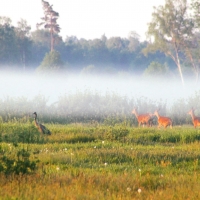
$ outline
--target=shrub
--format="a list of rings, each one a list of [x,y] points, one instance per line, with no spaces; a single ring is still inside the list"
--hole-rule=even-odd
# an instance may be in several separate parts
[[[26,174],[34,172],[36,169],[36,165],[38,161],[30,161],[30,154],[27,150],[23,149],[20,149],[15,156],[15,158],[12,158],[8,156],[4,155],[0,158],[0,172],[2,172],[7,175],[12,174],[18,174],[16,175],[22,174]]]

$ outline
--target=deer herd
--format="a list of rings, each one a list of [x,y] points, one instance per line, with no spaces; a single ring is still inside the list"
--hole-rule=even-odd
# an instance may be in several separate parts
[[[134,108],[132,112],[136,117],[138,122],[138,126],[140,127],[140,125],[147,125],[149,127],[151,127],[153,125],[153,121],[156,115],[157,119],[158,125],[158,128],[162,127],[167,128],[169,125],[171,129],[173,127],[173,123],[171,118],[164,116],[160,116],[159,112],[158,111],[160,110],[156,110],[152,115],[151,113],[139,114],[138,113],[136,108]],[[193,107],[188,113],[190,116],[191,114],[192,121],[195,129],[198,126],[200,126],[200,117],[195,116]]]

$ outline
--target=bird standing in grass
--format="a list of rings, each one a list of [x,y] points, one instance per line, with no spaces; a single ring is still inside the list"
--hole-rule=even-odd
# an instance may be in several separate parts
[[[51,132],[43,125],[39,123],[38,124],[37,117],[37,113],[36,112],[32,113],[35,115],[34,119],[35,125],[39,131],[40,132],[44,134],[52,135],[51,134]]]

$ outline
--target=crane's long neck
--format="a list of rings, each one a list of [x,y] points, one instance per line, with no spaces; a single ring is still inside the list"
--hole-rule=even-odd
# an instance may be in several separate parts
[[[37,119],[37,115],[36,113],[34,119],[36,126],[38,124]]]

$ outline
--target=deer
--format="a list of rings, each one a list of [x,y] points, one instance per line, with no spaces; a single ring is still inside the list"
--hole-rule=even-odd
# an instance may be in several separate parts
[[[37,113],[35,112],[33,113],[35,117],[34,118],[35,125],[39,132],[45,134],[51,135],[51,132],[42,124],[38,123],[37,118]]]
[[[152,126],[153,118],[152,119],[153,115],[149,113],[143,114],[141,114],[139,115],[136,108],[135,107],[132,111],[132,115],[133,114],[136,116],[138,123],[139,128],[142,123],[143,127],[144,127],[145,123],[148,127],[151,126]]]
[[[195,116],[193,107],[188,113],[190,116],[191,114],[192,121],[195,129],[197,126],[200,126],[200,117],[196,116]]]
[[[170,126],[171,129],[173,125],[172,119],[171,121],[171,118],[163,116],[160,116],[158,112],[158,111],[157,109],[154,113],[155,117],[156,116],[158,120],[158,128],[162,127],[163,126],[165,128],[167,128],[167,126]]]

